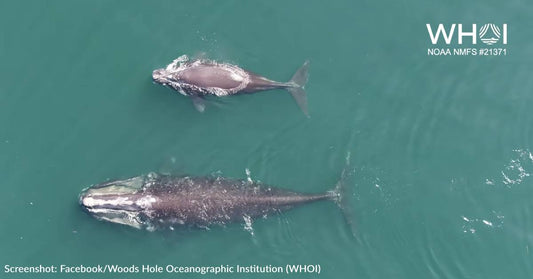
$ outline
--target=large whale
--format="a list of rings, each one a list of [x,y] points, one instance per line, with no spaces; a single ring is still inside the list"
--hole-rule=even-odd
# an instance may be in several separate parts
[[[212,95],[220,97],[244,93],[250,93],[260,91],[276,89],[285,89],[289,91],[306,116],[308,115],[306,94],[304,88],[308,78],[308,71],[309,61],[306,61],[288,82],[277,82],[258,75],[243,69],[235,65],[226,63],[220,63],[212,60],[204,59],[189,59],[187,55],[182,55],[171,63],[165,68],[155,69],[152,74],[152,77],[155,82],[171,88],[186,96],[190,96],[196,109],[203,113],[205,106],[203,97],[207,95]]]
[[[182,225],[205,228],[214,225],[222,225],[234,222],[251,222],[253,218],[263,217],[286,210],[299,205],[322,200],[333,200],[340,205],[342,197],[341,190],[343,184],[341,180],[333,190],[322,193],[310,194],[294,192],[247,180],[237,180],[218,177],[204,177],[174,176],[151,173],[144,176],[139,176],[124,180],[116,180],[96,185],[83,190],[79,198],[80,205],[91,215],[100,220],[127,225],[137,228],[151,230],[166,228],[172,229],[176,226]]]

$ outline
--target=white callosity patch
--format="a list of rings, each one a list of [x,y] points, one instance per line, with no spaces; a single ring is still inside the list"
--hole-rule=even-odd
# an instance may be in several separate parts
[[[106,199],[94,198],[91,196],[87,196],[89,197],[84,197],[82,201],[83,205],[87,207],[103,206],[110,205],[114,206],[129,205],[133,205],[134,202],[132,201],[127,197],[119,197],[112,199]]]
[[[80,203],[91,215],[97,219],[131,226],[137,228],[142,228],[153,229],[153,225],[147,220],[153,217],[152,205],[157,201],[157,197],[147,193],[146,189],[150,187],[157,181],[158,175],[154,173],[129,179],[116,181],[102,184],[85,189],[80,197]]]
[[[151,208],[152,204],[157,201],[156,198],[150,195],[147,195],[135,201],[135,204],[145,209],[147,209]]]
[[[125,207],[136,205],[143,208],[150,208],[152,203],[156,201],[155,197],[149,196],[143,197],[135,201],[134,201],[127,197],[118,197],[111,199],[102,199],[89,196],[82,199],[83,205],[87,207],[89,212],[96,218],[102,220],[120,224],[128,225],[140,229],[145,225],[139,218],[139,211],[133,211],[116,209],[116,208]]]

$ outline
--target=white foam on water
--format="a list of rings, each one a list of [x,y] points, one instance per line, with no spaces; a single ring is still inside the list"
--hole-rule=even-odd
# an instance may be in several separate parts
[[[504,216],[495,211],[492,211],[493,216],[496,217],[491,220],[487,218],[469,218],[465,216],[461,216],[462,220],[466,223],[462,227],[463,233],[476,233],[479,229],[490,228],[494,229],[503,227],[504,220]]]
[[[247,215],[243,215],[243,218],[245,222],[244,227],[244,229],[250,233],[253,237],[255,235],[254,230],[252,224],[253,224],[252,219],[251,217]]]

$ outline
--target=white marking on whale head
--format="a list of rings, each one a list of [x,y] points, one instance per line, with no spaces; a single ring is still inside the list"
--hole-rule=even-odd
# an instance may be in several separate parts
[[[147,195],[135,201],[135,204],[143,208],[147,209],[151,208],[152,204],[157,201],[156,198],[150,195]]]
[[[149,175],[136,177],[124,180],[116,180],[96,185],[83,190],[79,198],[80,205],[90,214],[97,219],[131,226],[137,228],[144,228],[152,226],[149,219],[152,214],[152,205],[157,201],[157,197],[145,193],[145,190],[152,185],[157,177],[154,173]]]
[[[133,205],[133,201],[129,200],[129,198],[127,197],[120,197],[120,196],[113,199],[106,199],[94,198],[90,196],[89,196],[82,198],[82,204],[87,207],[103,206],[108,205],[114,206]]]

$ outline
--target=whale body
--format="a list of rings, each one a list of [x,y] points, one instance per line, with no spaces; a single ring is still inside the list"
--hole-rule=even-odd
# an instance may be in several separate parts
[[[154,82],[167,86],[177,91],[186,96],[191,97],[195,106],[201,113],[205,110],[204,97],[210,95],[221,97],[245,93],[251,93],[261,91],[277,89],[285,89],[289,91],[296,101],[306,116],[308,116],[306,95],[304,87],[308,79],[308,73],[309,61],[306,61],[288,82],[279,82],[271,80],[243,69],[238,66],[227,63],[220,63],[212,60],[204,59],[191,59],[186,55],[182,55],[176,59],[165,68],[156,69],[152,73],[152,78]]]
[[[199,227],[208,227],[212,225],[222,225],[235,222],[250,222],[253,218],[264,217],[286,210],[299,205],[321,200],[329,200],[338,201],[341,195],[338,187],[331,191],[315,194],[300,193],[270,186],[248,180],[238,180],[219,177],[197,177],[162,175],[153,173],[143,176],[139,176],[124,180],[116,180],[96,185],[83,190],[79,198],[80,205],[91,215],[100,220],[127,225],[141,229],[153,230],[161,228],[173,228],[180,225]]]

